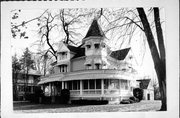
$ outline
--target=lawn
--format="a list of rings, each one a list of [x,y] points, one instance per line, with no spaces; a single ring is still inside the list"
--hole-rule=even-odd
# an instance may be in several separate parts
[[[17,111],[17,113],[21,112],[26,113],[59,113],[76,112],[128,112],[145,111],[157,111],[160,109],[161,103],[160,101],[142,101],[138,103],[128,104],[115,104],[97,105],[71,105],[53,104],[40,104],[24,103],[14,104],[14,108],[15,114]]]

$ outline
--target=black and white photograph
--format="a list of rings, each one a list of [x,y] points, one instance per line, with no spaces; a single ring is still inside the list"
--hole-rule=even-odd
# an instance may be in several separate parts
[[[177,87],[179,77],[169,77],[170,70],[169,66],[173,61],[169,58],[177,58],[175,57],[170,57],[169,47],[169,41],[176,41],[177,39],[169,39],[167,25],[167,16],[168,12],[165,6],[161,5],[141,6],[116,6],[98,5],[86,7],[76,6],[72,6],[66,4],[65,6],[61,5],[54,8],[52,7],[35,8],[15,7],[9,8],[8,17],[9,17],[7,30],[10,39],[6,42],[9,48],[5,50],[2,45],[3,50],[1,54],[2,58],[7,52],[9,60],[7,65],[9,70],[8,75],[2,72],[5,76],[1,81],[1,91],[5,87],[11,90],[4,90],[1,96],[4,102],[1,101],[2,105],[7,98],[3,98],[3,93],[9,95],[10,107],[13,115],[21,116],[31,114],[37,117],[44,116],[45,114],[61,115],[62,113],[66,115],[70,113],[69,117],[73,117],[72,113],[76,113],[75,117],[84,113],[89,114],[98,114],[97,117],[104,117],[107,113],[109,117],[114,114],[117,118],[119,114],[128,113],[129,117],[154,117],[153,114],[161,115],[167,117],[166,114],[172,110],[172,105],[176,108],[174,112],[174,116],[178,117],[177,108],[178,103],[170,103],[178,100],[179,92],[171,86]],[[4,58],[1,62],[1,71],[5,65]],[[4,116],[8,115],[4,112],[1,104],[1,110]],[[174,92],[176,94],[174,98],[170,95]],[[3,83],[6,76],[8,83]],[[94,4],[100,4],[100,2],[94,2]],[[147,113],[152,115],[141,115]],[[168,81],[174,81],[173,84]],[[175,73],[179,71],[175,70]],[[139,115],[133,115],[134,113]],[[88,115],[83,115],[89,117]]]

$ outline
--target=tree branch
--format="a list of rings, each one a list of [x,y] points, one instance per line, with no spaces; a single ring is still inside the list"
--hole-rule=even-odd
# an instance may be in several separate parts
[[[27,21],[23,21],[21,24],[17,25],[16,25],[10,29],[12,29],[17,28],[24,25],[25,24],[26,24],[32,21],[36,20],[40,18],[46,13],[48,9],[44,11],[40,16]]]

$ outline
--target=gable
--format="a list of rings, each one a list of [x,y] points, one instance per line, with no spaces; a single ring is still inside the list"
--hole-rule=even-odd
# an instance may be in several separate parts
[[[86,38],[92,36],[97,36],[104,37],[104,34],[101,28],[98,23],[97,19],[94,19],[85,37]]]
[[[145,79],[141,80],[136,80],[140,82],[140,88],[143,89],[148,89],[151,79]]]
[[[111,57],[116,59],[119,60],[124,60],[128,53],[130,49],[131,48],[125,48],[125,49],[114,51],[112,51],[110,55]]]
[[[59,45],[57,53],[58,52],[69,52],[70,51],[67,47],[63,42],[60,42]]]

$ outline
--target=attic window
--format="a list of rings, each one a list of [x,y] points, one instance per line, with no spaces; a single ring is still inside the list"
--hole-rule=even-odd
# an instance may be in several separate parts
[[[63,52],[62,51],[62,55],[65,55],[67,53]]]
[[[100,45],[101,44],[96,43],[98,44],[94,44],[95,48],[98,49],[99,49]]]
[[[95,69],[100,69],[100,64],[98,63],[96,64],[95,65]]]
[[[91,47],[91,45],[86,45],[87,49],[90,49]]]

